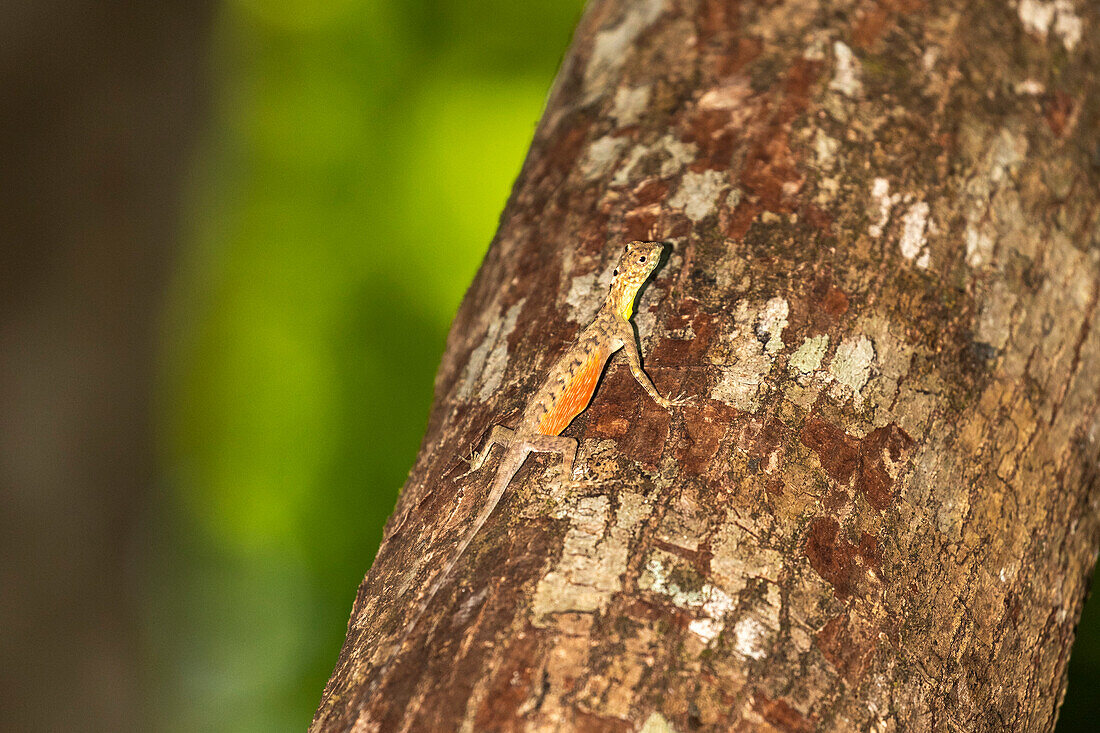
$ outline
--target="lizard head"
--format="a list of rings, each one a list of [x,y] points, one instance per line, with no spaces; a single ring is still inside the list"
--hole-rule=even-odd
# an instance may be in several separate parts
[[[663,253],[665,245],[660,242],[633,241],[628,243],[617,267],[614,271],[609,297],[609,301],[616,312],[626,319],[630,319],[633,313],[634,301],[638,292],[658,264]]]

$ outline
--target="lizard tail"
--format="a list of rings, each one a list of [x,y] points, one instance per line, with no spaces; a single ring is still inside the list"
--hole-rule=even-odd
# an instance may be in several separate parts
[[[512,478],[526,457],[528,451],[517,452],[509,450],[502,459],[488,496],[480,512],[465,532],[448,561],[436,575],[418,604],[414,613],[404,628],[392,652],[380,669],[377,681],[381,682],[389,668],[404,646],[438,592],[448,579],[469,545],[495,509]]]

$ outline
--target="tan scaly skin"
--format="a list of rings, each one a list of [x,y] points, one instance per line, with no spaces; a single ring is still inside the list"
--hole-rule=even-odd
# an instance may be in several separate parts
[[[577,440],[559,434],[587,407],[610,355],[625,347],[631,373],[648,394],[662,407],[668,409],[688,402],[685,398],[666,399],[655,388],[642,366],[640,353],[630,321],[637,293],[658,264],[665,245],[659,242],[632,241],[628,244],[614,275],[609,294],[595,317],[551,368],[528,403],[516,428],[494,425],[486,445],[470,460],[471,468],[459,478],[481,469],[494,445],[504,446],[505,450],[485,504],[458,544],[447,563],[436,576],[406,627],[390,659],[395,656],[471,542],[494,511],[510,482],[531,452],[559,452],[566,475],[571,478],[578,445]]]

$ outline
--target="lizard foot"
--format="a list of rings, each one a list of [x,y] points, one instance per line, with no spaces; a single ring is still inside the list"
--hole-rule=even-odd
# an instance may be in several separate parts
[[[674,407],[682,406],[690,403],[696,399],[696,395],[688,395],[684,392],[680,392],[676,397],[671,397],[664,400],[664,404],[662,406],[667,409]]]
[[[475,459],[476,457],[476,451],[466,456],[460,458],[458,463],[454,468],[458,468],[465,464],[470,467],[467,470],[455,477],[454,481],[459,481],[477,470],[479,466]]]

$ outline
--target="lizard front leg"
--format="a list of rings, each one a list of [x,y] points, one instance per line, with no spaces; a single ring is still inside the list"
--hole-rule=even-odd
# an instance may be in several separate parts
[[[578,448],[578,443],[576,439],[570,437],[535,434],[525,436],[519,439],[533,452],[556,453],[561,455],[562,467],[567,482],[570,482]]]
[[[684,404],[691,399],[681,396],[671,399],[666,398],[659,393],[644,370],[642,365],[640,352],[638,347],[633,329],[628,322],[619,324],[622,332],[621,337],[627,357],[630,370],[635,379],[639,383],[658,405],[666,409]]]

